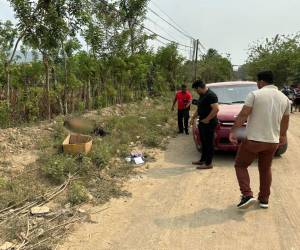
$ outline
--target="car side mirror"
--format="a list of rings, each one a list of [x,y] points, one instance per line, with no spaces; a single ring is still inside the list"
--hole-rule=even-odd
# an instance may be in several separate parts
[[[192,102],[193,105],[198,106],[198,102],[199,103],[197,99],[193,99]]]

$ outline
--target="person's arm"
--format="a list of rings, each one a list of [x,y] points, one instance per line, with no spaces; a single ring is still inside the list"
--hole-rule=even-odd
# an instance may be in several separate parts
[[[288,115],[284,115],[281,121],[280,132],[280,143],[281,145],[285,145],[287,142],[287,133],[289,126],[289,122],[290,116]]]
[[[291,106],[290,102],[288,101],[286,110],[281,121],[280,130],[280,143],[281,145],[285,145],[287,142],[287,131],[289,127],[290,112]]]
[[[174,111],[176,102],[177,102],[177,94],[174,99],[173,104],[171,110]]]
[[[194,123],[196,118],[198,117],[198,107],[197,109],[193,115],[190,122],[190,124],[192,127]]]
[[[255,96],[253,92],[246,97],[245,104],[243,107],[241,111],[237,117],[233,126],[231,129],[231,131],[229,137],[230,142],[236,145],[237,143],[238,145],[238,139],[235,132],[236,132],[237,129],[242,127],[245,123],[252,112],[255,99]]]
[[[186,109],[190,107],[192,103],[192,96],[189,92],[188,94],[188,102],[185,107]]]
[[[237,144],[238,142],[238,138],[237,138],[235,133],[237,129],[242,127],[244,125],[247,120],[249,116],[252,112],[252,107],[247,106],[245,105],[242,110],[239,114],[235,121],[235,122],[231,130],[229,138],[230,142],[234,143],[232,144]]]
[[[211,107],[212,109],[210,113],[206,118],[201,121],[203,123],[207,124],[215,117],[216,117],[219,111],[219,104],[217,103],[213,103],[215,104],[211,104]]]
[[[232,132],[237,131],[235,130],[243,126],[247,120],[252,111],[252,107],[249,107],[245,105],[245,107],[244,105],[241,111],[237,117],[233,126],[231,129]]]

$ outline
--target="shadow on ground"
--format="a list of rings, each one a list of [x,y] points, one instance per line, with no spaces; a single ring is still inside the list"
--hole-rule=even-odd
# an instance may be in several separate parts
[[[182,166],[183,167],[179,167],[161,168],[156,168],[148,170],[146,174],[148,177],[156,179],[163,179],[171,177],[175,177],[179,176],[193,172],[195,172],[195,168],[194,167],[190,167]]]
[[[230,206],[224,209],[219,209],[209,208],[203,209],[194,213],[188,214],[181,216],[170,218],[163,218],[155,219],[154,222],[159,227],[168,229],[185,227],[192,228],[196,228],[222,224],[231,221],[236,221],[238,222],[245,221],[244,215],[248,212],[258,209],[256,206],[251,209],[247,210],[239,210],[234,206]]]

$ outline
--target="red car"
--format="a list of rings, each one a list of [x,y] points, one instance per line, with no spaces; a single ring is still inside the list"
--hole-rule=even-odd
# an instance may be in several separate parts
[[[250,82],[238,81],[236,82],[224,82],[208,84],[207,85],[210,89],[216,93],[219,99],[220,110],[218,116],[219,123],[216,129],[215,142],[215,149],[219,151],[237,151],[238,147],[237,145],[233,145],[229,140],[229,134],[232,127],[237,116],[241,110],[244,104],[244,102],[248,94],[258,88],[256,82]],[[198,124],[199,120],[197,120],[193,126],[193,135],[196,146],[199,151],[201,151],[201,140],[198,128]],[[276,153],[277,157],[285,153],[287,149],[287,144],[285,145],[280,145]],[[243,130],[245,130],[246,125],[245,123]]]

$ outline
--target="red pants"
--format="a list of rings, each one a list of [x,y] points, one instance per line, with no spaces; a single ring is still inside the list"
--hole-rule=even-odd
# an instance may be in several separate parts
[[[258,199],[263,202],[268,202],[270,194],[270,189],[272,181],[272,176],[271,167],[273,158],[275,153],[278,148],[278,144],[270,143],[258,142],[247,140],[245,140],[241,145],[238,151],[235,164],[236,173],[240,188],[241,191],[244,196],[254,196],[250,186],[250,179],[248,171],[248,167],[252,164],[252,162],[258,158],[258,165],[260,177],[260,191]]]

